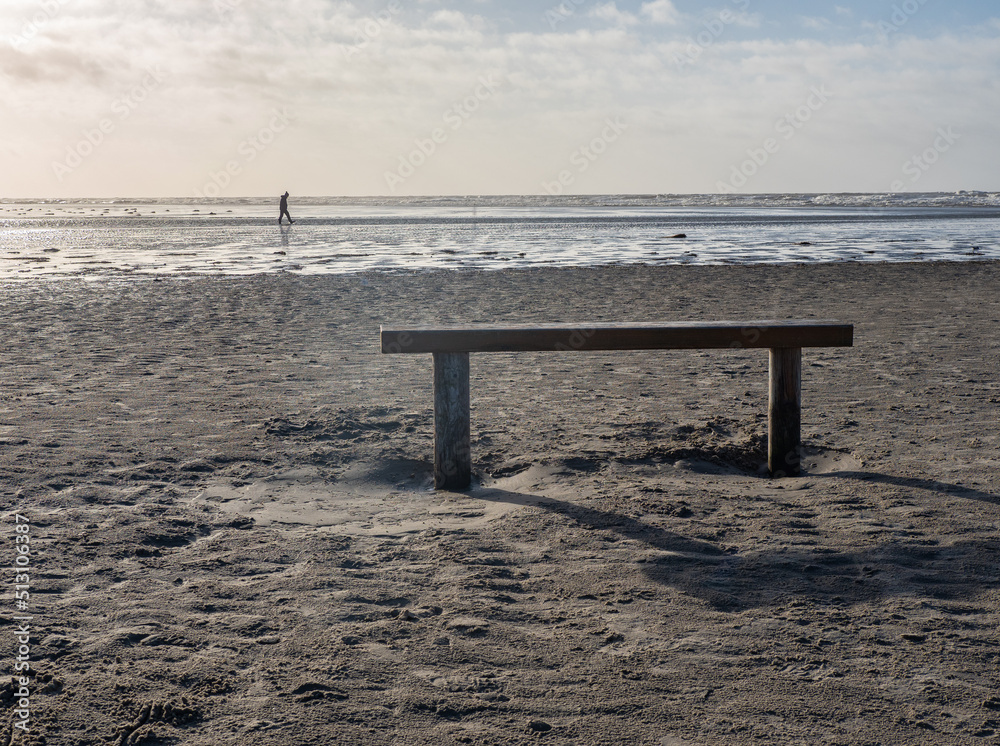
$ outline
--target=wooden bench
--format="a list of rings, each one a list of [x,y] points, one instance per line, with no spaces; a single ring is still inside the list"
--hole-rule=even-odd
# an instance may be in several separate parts
[[[768,348],[770,352],[768,439],[768,470],[774,477],[798,475],[801,456],[800,414],[801,406],[801,348],[853,346],[853,325],[827,321],[763,321],[738,323],[714,322],[521,326],[477,326],[433,328],[381,328],[381,351],[386,354],[432,353],[434,365],[435,488],[459,490],[469,488],[472,476],[469,365],[469,353],[539,351],[598,351]]]

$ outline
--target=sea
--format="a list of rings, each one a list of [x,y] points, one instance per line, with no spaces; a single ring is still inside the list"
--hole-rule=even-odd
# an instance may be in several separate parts
[[[697,265],[844,262],[962,262],[1000,259],[1000,193],[964,191],[943,193],[841,194],[506,196],[290,198],[293,225],[278,225],[278,198],[160,199],[0,199],[0,282],[157,276],[240,275],[281,272],[303,274],[492,270],[512,268],[685,264]]]

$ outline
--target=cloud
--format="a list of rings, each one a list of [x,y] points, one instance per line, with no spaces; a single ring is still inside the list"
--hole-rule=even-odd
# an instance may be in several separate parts
[[[552,29],[538,17],[520,32],[503,34],[485,17],[444,4],[350,3],[325,0],[227,0],[233,8],[220,17],[202,2],[138,0],[124,12],[115,0],[73,0],[22,49],[0,43],[0,138],[9,152],[0,156],[0,168],[12,192],[46,194],[57,186],[69,193],[118,191],[121,173],[151,194],[189,194],[233,155],[239,144],[269,122],[275,108],[288,110],[293,122],[286,134],[245,168],[232,193],[266,193],[270,181],[282,181],[294,162],[298,193],[381,193],[383,172],[442,124],[443,115],[477,89],[480,76],[495,75],[505,83],[462,122],[406,188],[439,193],[464,188],[486,191],[532,191],[561,167],[576,146],[590,142],[608,117],[620,116],[629,128],[606,161],[578,181],[581,189],[600,192],[610,184],[639,191],[709,191],[733,161],[774,133],[775,122],[803,105],[813,85],[825,85],[835,94],[756,183],[763,188],[884,189],[906,158],[921,150],[937,127],[953,126],[965,136],[948,157],[971,173],[995,173],[999,158],[988,137],[1000,114],[995,82],[1000,63],[999,25],[925,39],[901,34],[887,42],[753,39],[733,29],[712,36],[686,66],[675,61],[695,43],[681,29],[705,31],[667,2],[655,0],[630,13],[612,2],[589,7],[590,28],[569,24]],[[52,183],[50,163],[105,117],[113,120],[115,131],[84,166],[58,186]],[[163,82],[129,110],[128,119],[117,118],[112,106],[139,86],[150,68],[162,70]],[[754,25],[758,17],[740,15],[731,25]],[[0,31],[19,28],[19,14]]]
[[[632,26],[638,23],[638,19],[633,14],[619,10],[615,2],[612,2],[594,7],[588,14],[589,17],[595,18],[613,26],[623,27]]]
[[[680,23],[681,16],[673,4],[672,0],[654,0],[644,3],[641,7],[641,14],[654,24],[673,25]]]
[[[737,26],[750,29],[756,29],[761,27],[762,23],[762,19],[761,15],[747,12],[736,12],[730,11],[727,17],[731,18],[731,24]]]
[[[811,30],[820,31],[828,29],[831,25],[831,21],[829,19],[822,17],[800,17],[799,20],[800,24],[804,27]]]

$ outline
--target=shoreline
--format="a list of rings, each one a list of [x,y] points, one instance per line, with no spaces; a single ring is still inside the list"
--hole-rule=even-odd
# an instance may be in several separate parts
[[[791,269],[817,267],[927,267],[957,265],[994,266],[1000,264],[1000,259],[978,255],[970,255],[965,258],[923,260],[924,261],[873,259],[849,260],[836,259],[811,261],[793,260],[785,262],[751,262],[723,261],[700,263],[666,260],[648,263],[626,262],[599,264],[562,265],[553,263],[542,263],[524,266],[385,267],[323,272],[305,272],[298,268],[262,271],[226,272],[169,271],[163,272],[123,270],[90,275],[83,272],[61,275],[54,274],[12,275],[0,278],[0,289],[21,287],[37,283],[81,283],[86,285],[117,284],[127,281],[148,282],[180,281],[195,282],[205,280],[234,281],[250,281],[259,277],[355,279],[367,279],[383,277],[412,279],[441,274],[473,275],[501,273],[529,273],[543,271],[585,272],[589,271],[694,269],[755,268]]]
[[[353,274],[369,270],[498,269],[546,266],[579,267],[690,265],[904,262],[1000,260],[1000,207],[878,207],[851,205],[788,206],[780,201],[760,206],[665,206],[607,205],[592,203],[550,205],[543,200],[529,206],[485,206],[461,204],[291,207],[295,225],[276,227],[274,211],[261,216],[264,206],[224,205],[71,206],[37,210],[51,217],[4,220],[4,249],[0,254],[0,278],[11,280],[49,276],[208,275],[249,275],[287,272],[300,275]]]

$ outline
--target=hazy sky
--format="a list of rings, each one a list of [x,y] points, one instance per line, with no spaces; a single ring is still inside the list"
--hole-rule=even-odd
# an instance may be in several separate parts
[[[468,194],[999,190],[1000,181],[1000,5],[994,0],[878,0],[804,3],[787,0],[650,0],[531,2],[524,0],[356,0],[3,0],[0,12],[0,197],[207,196],[307,195]]]

